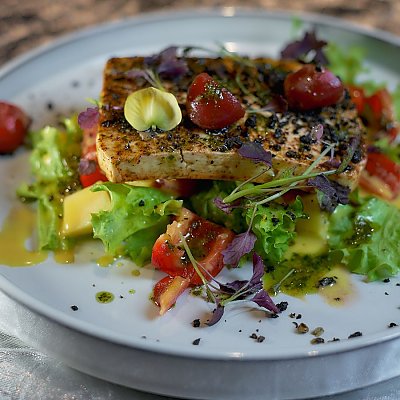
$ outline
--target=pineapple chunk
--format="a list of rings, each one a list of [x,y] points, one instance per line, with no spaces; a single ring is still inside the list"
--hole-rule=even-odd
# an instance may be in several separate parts
[[[67,237],[84,235],[92,233],[91,214],[104,210],[107,211],[111,209],[111,203],[109,195],[107,191],[92,192],[90,187],[88,187],[76,192],[69,196],[65,197],[63,205],[64,209],[63,221],[61,231],[62,234]]]

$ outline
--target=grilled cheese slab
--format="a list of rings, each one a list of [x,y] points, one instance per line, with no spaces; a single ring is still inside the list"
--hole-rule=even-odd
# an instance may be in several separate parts
[[[202,179],[243,181],[259,175],[255,182],[263,182],[271,179],[271,173],[259,174],[266,168],[263,163],[255,163],[239,155],[238,148],[244,143],[255,140],[272,153],[272,172],[276,173],[287,168],[293,168],[296,175],[302,174],[330,143],[335,145],[333,154],[328,154],[316,168],[320,171],[331,170],[338,166],[348,154],[348,148],[356,143],[351,160],[344,173],[330,177],[347,186],[354,187],[365,164],[364,129],[359,119],[354,105],[347,95],[339,104],[307,112],[288,111],[278,112],[265,110],[265,106],[275,99],[281,99],[283,80],[286,74],[300,68],[300,63],[257,58],[248,63],[240,63],[231,58],[203,58],[187,57],[188,73],[178,78],[162,79],[163,88],[175,95],[182,111],[182,122],[175,128],[166,132],[137,132],[124,118],[124,104],[128,94],[151,85],[145,79],[130,72],[147,68],[146,58],[140,57],[110,59],[105,66],[97,141],[97,152],[99,164],[109,180],[115,182],[154,179]],[[194,77],[205,71],[234,94],[247,111],[244,117],[232,125],[217,131],[202,129],[192,123],[186,112],[185,104],[187,91]],[[312,133],[320,123],[323,127],[322,140],[316,140]]]

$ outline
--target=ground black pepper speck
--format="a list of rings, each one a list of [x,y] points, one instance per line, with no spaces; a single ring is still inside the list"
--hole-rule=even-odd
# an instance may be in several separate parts
[[[198,338],[196,339],[191,343],[194,345],[199,345],[201,338]]]
[[[348,336],[349,339],[362,336],[362,333],[359,331],[357,331]]]
[[[320,337],[315,337],[317,338],[313,338],[310,342],[312,344],[321,344],[325,342],[325,340],[324,339]]]
[[[77,311],[78,310],[78,306],[74,305],[72,305],[71,308],[73,311]]]
[[[200,327],[200,320],[198,319],[196,319],[192,321],[192,326],[196,328]]]

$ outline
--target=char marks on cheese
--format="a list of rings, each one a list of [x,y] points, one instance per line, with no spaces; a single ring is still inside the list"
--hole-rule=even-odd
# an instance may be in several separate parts
[[[344,173],[330,177],[352,188],[357,184],[359,175],[365,164],[364,131],[356,110],[348,95],[337,105],[307,112],[281,111],[266,111],[261,114],[247,112],[243,118],[232,125],[217,131],[201,129],[192,123],[188,117],[185,107],[187,89],[195,76],[202,72],[206,72],[217,80],[240,100],[246,110],[260,109],[271,103],[271,99],[282,94],[283,79],[287,73],[299,68],[299,63],[258,58],[245,65],[230,58],[187,58],[188,72],[179,78],[162,81],[164,88],[175,95],[182,110],[183,120],[177,127],[167,132],[137,132],[124,118],[124,104],[127,97],[132,92],[151,85],[142,77],[132,77],[129,71],[146,68],[144,57],[111,58],[105,66],[97,144],[98,162],[110,181],[119,182],[149,179],[204,179],[244,181],[257,175],[265,166],[241,157],[237,151],[241,144],[250,141],[257,141],[273,155],[273,169],[275,173],[289,167],[295,167],[294,174],[301,175],[328,144],[335,143],[334,160],[329,153],[317,168],[322,171],[328,170],[341,162],[351,141],[355,139],[358,144],[353,157]],[[322,141],[316,141],[310,133],[320,123],[324,127]],[[256,181],[261,182],[271,179],[271,174],[262,174]]]

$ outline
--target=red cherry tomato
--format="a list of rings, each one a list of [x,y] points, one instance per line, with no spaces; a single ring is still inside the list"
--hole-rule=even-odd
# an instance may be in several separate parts
[[[365,169],[371,178],[369,183],[368,175],[363,177],[365,178],[360,181],[360,185],[369,192],[380,195],[389,199],[390,200],[397,198],[400,193],[400,165],[393,161],[383,153],[375,152],[369,152],[367,162]],[[390,190],[383,191],[381,186],[384,186]],[[378,185],[379,181],[384,185]]]
[[[391,95],[387,89],[384,88],[377,91],[370,96],[365,99],[365,105],[369,107],[370,110],[375,117],[385,121],[393,121],[395,118],[394,114],[393,101]]]
[[[178,276],[166,276],[156,283],[153,290],[153,300],[160,308],[160,315],[162,315],[167,311],[175,304],[177,299],[189,286],[190,282],[190,278],[185,278]]]
[[[156,179],[153,185],[154,187],[169,193],[175,197],[182,198],[186,198],[196,193],[201,189],[203,182],[202,180],[188,179]]]
[[[152,254],[152,263],[156,268],[161,270],[171,276],[178,276],[190,279],[191,285],[198,285],[202,283],[201,279],[194,269],[183,248],[179,233],[184,237],[194,257],[200,266],[204,277],[208,280],[217,275],[224,266],[221,252],[230,244],[234,237],[234,233],[227,228],[217,225],[198,216],[187,209],[183,208],[179,216],[167,227],[167,231],[158,238],[153,247]]]
[[[88,160],[94,163],[94,169],[90,169],[90,172],[80,171],[80,181],[83,187],[88,187],[99,181],[106,181],[108,180],[101,170],[97,162],[96,144],[97,126],[92,127],[83,129],[83,136],[81,145],[82,149],[82,154],[81,158]]]
[[[30,118],[17,106],[8,102],[0,101],[0,154],[12,153],[22,144],[27,133],[30,122]]]
[[[206,73],[200,73],[194,80],[188,89],[186,105],[187,111],[191,121],[200,127],[206,129],[221,129],[234,123],[244,116],[245,112],[239,100],[230,92],[225,88],[220,86],[211,76]]]
[[[340,79],[329,70],[317,67],[314,65],[308,64],[297,71],[287,75],[284,82],[284,90],[286,99],[290,108],[302,111],[312,110],[327,106],[333,105],[339,102],[344,97],[344,87]]]
[[[365,106],[366,96],[364,91],[362,88],[355,86],[348,86],[347,88],[349,92],[350,96],[356,107],[358,114],[361,115],[363,111]]]
[[[94,172],[87,174],[80,174],[80,180],[81,184],[83,187],[87,187],[92,185],[97,182],[102,181],[104,182],[108,180],[104,174],[103,174],[98,165],[96,165],[96,168]]]

